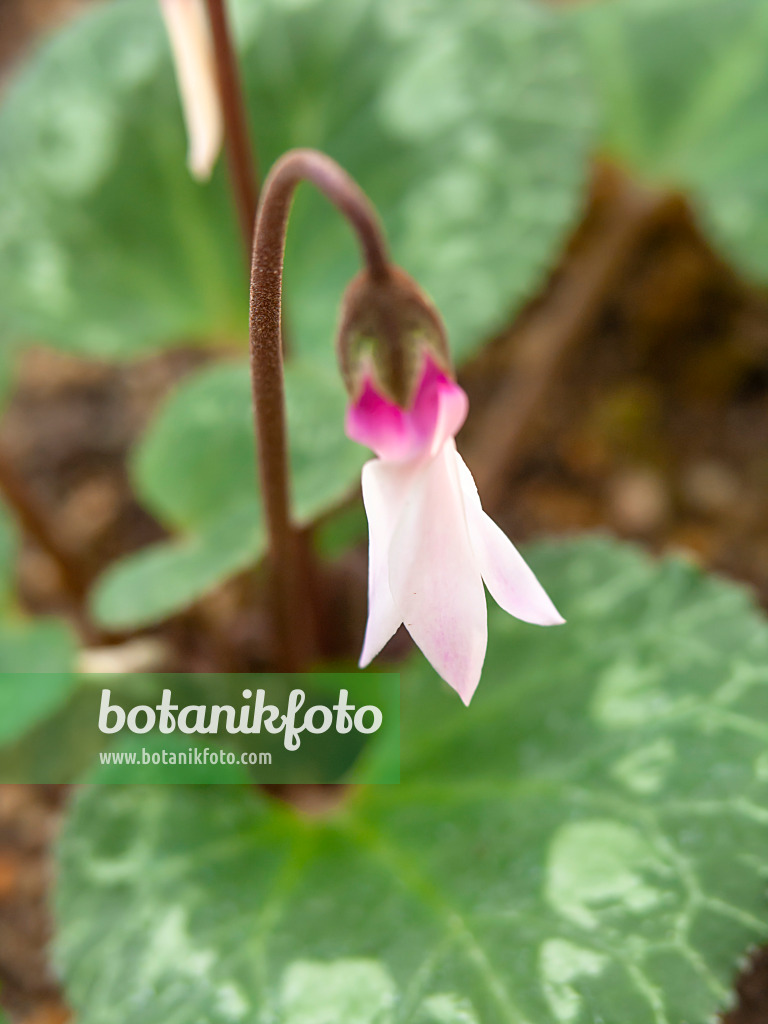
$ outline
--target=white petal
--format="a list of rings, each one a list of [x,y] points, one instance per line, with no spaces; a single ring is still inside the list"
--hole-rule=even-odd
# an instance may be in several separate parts
[[[438,409],[434,432],[429,454],[433,457],[444,446],[445,442],[455,437],[466,419],[469,407],[468,397],[462,388],[453,382],[447,382],[440,390],[438,397]]]
[[[203,0],[159,0],[172,50],[177,80],[188,136],[188,166],[191,174],[199,180],[206,180],[210,175],[221,148],[223,137],[223,120],[215,67],[215,60],[208,22]]]
[[[374,459],[365,464],[362,473],[362,491],[369,527],[368,621],[359,665],[364,668],[376,656],[402,623],[402,617],[395,607],[390,590],[389,575],[389,553],[392,536],[407,496],[408,489],[412,484],[414,469],[412,465],[401,465]]]
[[[410,634],[440,675],[458,692],[464,703],[468,704],[479,681],[487,644],[487,614],[484,589],[467,531],[462,494],[457,472],[455,444],[451,438],[434,458],[421,462],[391,542],[389,577],[394,602]]]
[[[490,593],[503,610],[525,622],[541,625],[559,625],[565,621],[559,613],[532,571],[510,540],[490,517],[483,511],[475,483],[470,471],[456,451],[455,457],[464,498],[469,533],[479,569]]]

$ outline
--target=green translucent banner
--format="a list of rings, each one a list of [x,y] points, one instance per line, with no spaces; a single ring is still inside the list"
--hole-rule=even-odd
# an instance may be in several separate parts
[[[399,783],[399,675],[371,673],[267,674],[146,674],[70,675],[63,673],[0,673],[0,782],[27,783],[168,784]]]

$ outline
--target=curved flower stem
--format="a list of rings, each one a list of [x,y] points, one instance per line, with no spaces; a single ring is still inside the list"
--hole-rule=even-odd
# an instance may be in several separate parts
[[[282,669],[295,670],[309,665],[316,649],[315,622],[311,599],[311,573],[299,534],[291,518],[281,328],[282,279],[287,222],[294,193],[302,179],[313,183],[338,209],[355,229],[368,271],[377,281],[388,277],[390,270],[386,245],[374,209],[358,185],[331,158],[312,150],[293,150],[277,161],[265,182],[255,230],[251,273],[250,354],[260,477],[268,532],[268,555],[273,579],[277,634]]]
[[[249,135],[240,75],[229,26],[224,0],[206,0],[209,21],[214,49],[217,80],[225,128],[225,144],[230,175],[246,257],[250,257],[253,227],[255,221],[258,198],[258,172],[255,152]]]

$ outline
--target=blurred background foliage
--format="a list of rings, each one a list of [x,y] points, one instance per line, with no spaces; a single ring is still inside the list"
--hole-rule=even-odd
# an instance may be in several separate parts
[[[317,146],[336,158],[361,182],[379,208],[398,259],[430,292],[446,318],[456,355],[468,354],[504,323],[540,278],[579,212],[591,142],[592,108],[578,50],[563,23],[528,3],[514,3],[496,19],[457,3],[411,15],[409,6],[333,0],[297,10],[282,3],[233,4],[259,159],[265,167],[292,145]],[[1,328],[13,341],[28,337],[97,358],[129,358],[189,340],[244,349],[246,334],[244,284],[222,165],[209,187],[191,182],[184,162],[185,139],[164,31],[155,0],[125,0],[97,6],[42,47],[10,87],[0,117],[0,202],[7,213],[0,227],[0,282],[8,296]],[[182,608],[260,554],[257,536],[221,541],[242,527],[213,493],[219,522],[161,521],[185,529],[185,537],[114,569],[95,600],[94,613],[106,628],[134,627]],[[316,365],[333,366],[332,340],[339,298],[357,263],[350,231],[320,196],[300,195],[292,218],[286,276],[286,310],[294,362],[308,360],[322,388]],[[358,469],[347,441],[307,420],[295,424],[293,435],[306,428],[315,458],[296,462],[296,486],[315,489],[311,465],[322,462],[328,482],[312,503],[314,515],[338,503],[350,489],[344,462]],[[229,462],[231,479],[250,489],[252,451],[231,442],[230,425],[214,418],[205,426],[211,464]],[[152,513],[175,500],[180,475],[162,468],[148,493],[139,480],[138,493]],[[206,383],[192,381],[173,398],[175,414],[190,422],[206,414],[197,405]],[[213,373],[221,407],[242,407],[241,377]],[[198,455],[199,446],[187,429],[167,456],[179,465]],[[151,434],[166,427],[171,411],[150,428],[146,450],[162,446]],[[195,472],[185,490],[207,491],[206,476]],[[336,374],[327,380],[342,406],[342,388]],[[162,587],[163,600],[145,602]]]
[[[768,68],[764,59],[768,37],[768,12],[764,5],[747,0],[686,0],[624,0],[587,6],[576,17],[587,47],[588,63],[595,84],[602,117],[602,143],[605,150],[649,184],[683,191],[690,197],[706,231],[729,259],[750,276],[765,281],[768,264],[768,185],[764,171],[768,155],[765,107],[768,94]]]
[[[658,550],[674,549],[751,584],[768,602],[768,175],[768,15],[764,0],[618,0],[549,4],[526,0],[233,0],[232,9],[261,169],[291,145],[316,145],[341,161],[376,200],[396,257],[426,287],[444,313],[473,412],[460,441],[487,505],[513,538],[605,528]],[[155,0],[7,0],[0,9],[0,44],[5,62],[0,118],[0,486],[10,505],[0,524],[0,669],[56,672],[49,689],[0,703],[1,743],[60,713],[90,668],[245,671],[270,666],[271,648],[259,562],[264,542],[251,431],[246,349],[246,281],[223,161],[206,187],[189,180],[177,92]],[[685,967],[653,962],[652,944],[631,950],[632,919],[600,922],[636,981],[633,998],[593,948],[559,922],[538,969],[546,984],[530,996],[529,1019],[582,1022],[589,1002],[631,1022],[710,1016],[722,1005],[739,953],[768,934],[759,878],[731,872],[733,852],[719,826],[682,815],[664,842],[693,844],[682,859],[647,851],[648,813],[657,814],[653,786],[616,810],[617,757],[603,748],[585,772],[584,790],[622,833],[613,881],[650,871],[660,910],[647,916],[661,944],[688,863],[704,865],[703,897],[721,902],[719,924],[695,922]],[[328,561],[324,590],[329,657],[348,657],[360,640],[364,615],[365,527],[354,488],[365,453],[342,436],[344,396],[333,366],[332,339],[338,299],[358,260],[350,233],[319,197],[299,194],[289,233],[286,290],[292,466],[297,517]],[[568,682],[588,645],[611,638],[602,671],[619,680],[615,706],[631,717],[641,694],[662,695],[661,709],[697,708],[691,736],[671,736],[665,724],[635,721],[621,742],[647,751],[649,762],[623,766],[632,777],[665,778],[669,745],[692,743],[700,758],[676,795],[692,804],[707,797],[714,773],[743,792],[744,749],[703,710],[716,700],[680,652],[665,660],[665,597],[650,601],[651,626],[629,673],[622,655],[636,620],[618,612],[591,634],[588,586],[615,575],[618,585],[677,595],[670,568],[657,581],[647,563],[577,542],[541,562],[567,583],[577,651],[526,633],[492,637],[488,690],[531,645],[544,659],[532,677]],[[0,965],[14,1012],[63,1013],[40,948],[43,855],[61,797],[45,790],[24,798],[2,791],[0,817],[11,829],[5,898],[13,925],[0,924]],[[102,948],[104,914],[73,851],[84,845],[98,861],[112,850],[113,809],[95,797],[80,808],[65,848],[63,964],[84,994],[77,942]],[[688,653],[711,631],[714,663],[740,677],[760,678],[761,627],[749,653],[734,654],[747,612],[734,591],[698,580]],[[468,1024],[484,998],[443,992],[411,1011],[420,1024]],[[765,799],[759,786],[736,832],[742,859],[762,857]],[[554,785],[552,831],[575,814],[567,770]],[[758,686],[725,694],[745,717],[766,721]],[[222,809],[192,806],[205,831],[241,814],[231,794]],[[382,834],[407,859],[395,817],[423,813],[415,796],[412,809],[386,811]],[[549,722],[531,742],[551,767],[560,751]],[[584,672],[572,712],[587,721],[597,699]],[[436,829],[464,859],[476,857],[450,829],[450,798]],[[148,917],[139,899],[126,937],[144,949]],[[461,744],[493,748],[490,732],[461,721]],[[493,863],[514,857],[518,838],[504,834],[489,846]],[[338,848],[331,830],[316,872],[331,877]],[[403,981],[393,960],[377,982],[385,1000]],[[482,918],[483,892],[465,892],[468,920]],[[105,1024],[104,1007],[79,995],[86,1018]],[[496,773],[519,771],[529,751],[520,738],[512,761]],[[364,807],[345,858],[371,826]],[[200,982],[211,999],[222,987],[217,968]],[[266,818],[289,846],[292,837],[270,810]],[[513,796],[508,813],[540,819]],[[334,1024],[350,1013],[342,983]],[[143,813],[127,796],[120,823]],[[766,771],[756,749],[750,787]],[[343,931],[314,955],[345,947]],[[717,609],[739,605],[718,632]],[[538,833],[523,856],[540,863]],[[750,1021],[745,1001],[728,1022]],[[406,671],[413,687],[422,668],[417,659]],[[519,712],[497,697],[505,721]],[[519,978],[536,975],[523,957]]]

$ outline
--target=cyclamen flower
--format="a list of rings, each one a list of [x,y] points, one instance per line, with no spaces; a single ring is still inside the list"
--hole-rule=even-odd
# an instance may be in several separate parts
[[[362,475],[363,497],[369,524],[369,602],[367,627],[359,665],[365,668],[403,623],[432,665],[468,706],[480,679],[487,646],[487,610],[483,582],[502,609],[528,623],[555,625],[564,621],[518,550],[482,509],[473,476],[457,451],[454,439],[468,414],[468,397],[426,350],[411,406],[403,409],[376,388],[374,372],[361,374],[361,387],[348,412],[346,427],[349,437],[371,448],[378,457],[365,464]]]
[[[177,80],[188,136],[188,166],[191,174],[198,180],[205,180],[209,178],[220,151],[223,139],[223,117],[216,75],[215,58],[204,0],[159,0],[172,50]]]

